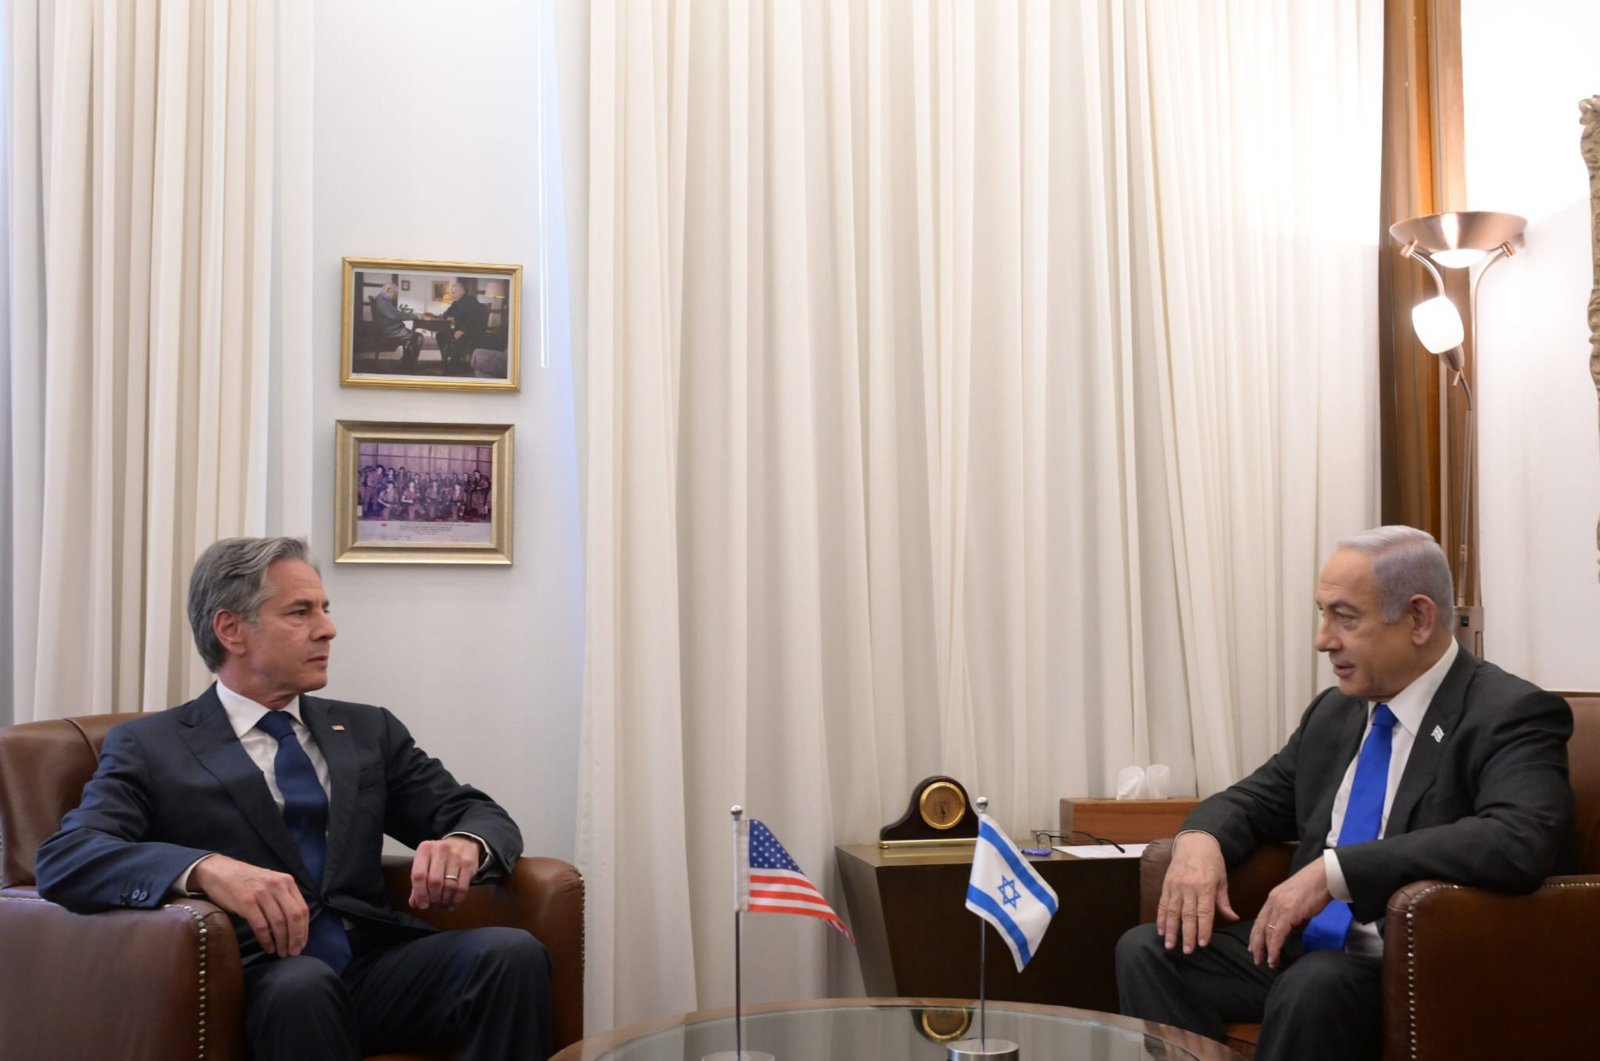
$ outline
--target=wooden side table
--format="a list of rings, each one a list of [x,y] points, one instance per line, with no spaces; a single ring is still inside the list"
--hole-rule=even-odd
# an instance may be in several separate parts
[[[850,924],[855,932],[866,992],[870,995],[957,998],[976,998],[979,919],[964,908],[967,885],[971,872],[972,846],[884,850],[871,844],[836,847]],[[1115,944],[1124,931],[1139,922],[1138,859],[1081,859],[1057,853],[1030,861],[1057,893],[1060,907],[1031,963],[1019,974],[1006,947],[991,933],[987,948],[987,989],[991,999],[1073,1006],[1115,1012],[1117,1008],[1114,962]]]

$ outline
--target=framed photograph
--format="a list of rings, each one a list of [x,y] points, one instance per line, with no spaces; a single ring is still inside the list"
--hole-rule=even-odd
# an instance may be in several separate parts
[[[521,266],[344,257],[343,262],[342,383],[347,386],[434,388],[458,390],[517,391],[520,387]]]
[[[511,494],[513,425],[434,424],[339,421],[336,426],[336,475],[335,562],[511,564],[512,560]]]

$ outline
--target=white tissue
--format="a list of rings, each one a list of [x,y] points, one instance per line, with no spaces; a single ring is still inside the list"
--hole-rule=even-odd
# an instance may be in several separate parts
[[[1116,795],[1117,800],[1154,799],[1167,799],[1167,789],[1170,776],[1169,766],[1161,764],[1153,764],[1147,767],[1132,765],[1122,768],[1117,774]]]

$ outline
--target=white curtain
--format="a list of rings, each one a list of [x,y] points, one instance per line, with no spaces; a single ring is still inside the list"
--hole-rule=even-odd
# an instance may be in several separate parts
[[[309,209],[311,21],[306,0],[15,0],[10,6],[10,362],[13,672],[11,680],[17,720],[119,710],[159,709],[192,695],[205,681],[183,617],[184,588],[195,555],[217,537],[279,530],[308,530],[310,431]]]
[[[872,841],[925,774],[953,773],[1015,834],[1054,824],[1060,796],[1108,794],[1122,764],[1167,762],[1179,793],[1219,789],[1275,749],[1318,685],[1311,600],[1318,563],[1337,537],[1376,522],[1376,265],[1381,3],[967,0],[594,1],[589,23],[586,473],[587,650],[578,856],[588,882],[588,1028],[732,1001],[730,804],[764,820],[839,906],[832,845]],[[856,989],[855,956],[833,933],[801,918],[747,919],[746,998],[805,997]]]

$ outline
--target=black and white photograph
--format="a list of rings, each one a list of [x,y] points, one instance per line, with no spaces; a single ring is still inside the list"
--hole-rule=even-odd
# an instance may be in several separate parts
[[[336,556],[338,562],[510,563],[509,497],[512,426],[340,422],[338,426]]]

